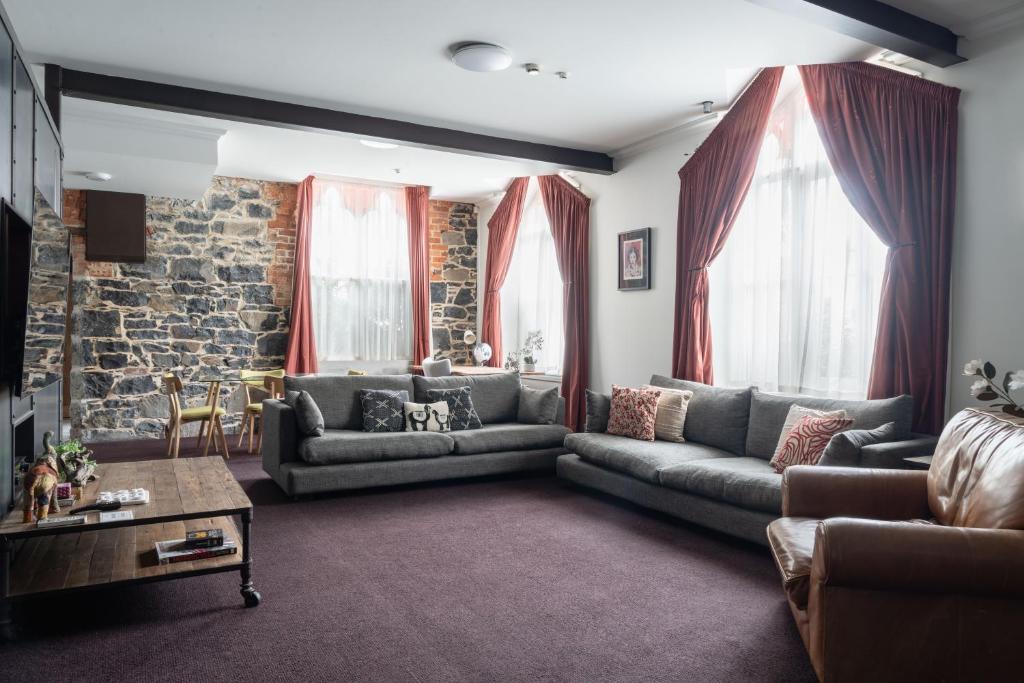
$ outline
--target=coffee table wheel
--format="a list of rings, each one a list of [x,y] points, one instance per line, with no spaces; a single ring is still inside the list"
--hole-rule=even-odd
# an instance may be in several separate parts
[[[245,607],[250,608],[258,606],[261,602],[262,597],[260,593],[254,589],[243,589],[241,593],[244,599]]]

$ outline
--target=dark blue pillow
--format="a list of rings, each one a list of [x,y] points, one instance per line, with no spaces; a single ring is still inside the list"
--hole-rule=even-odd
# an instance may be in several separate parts
[[[479,429],[483,425],[473,404],[470,385],[447,389],[427,389],[428,402],[444,401],[448,404],[449,410],[450,427],[452,431]]]
[[[405,402],[409,400],[409,393],[405,390],[360,390],[360,399],[362,407],[363,423],[363,431],[368,432],[399,432],[405,430],[405,425],[403,408]]]

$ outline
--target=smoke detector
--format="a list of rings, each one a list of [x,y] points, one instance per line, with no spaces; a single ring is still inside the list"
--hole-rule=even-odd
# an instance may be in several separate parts
[[[494,44],[478,42],[461,43],[451,49],[451,59],[458,66],[469,71],[482,72],[492,72],[504,70],[510,66],[512,62],[511,54],[504,48]]]

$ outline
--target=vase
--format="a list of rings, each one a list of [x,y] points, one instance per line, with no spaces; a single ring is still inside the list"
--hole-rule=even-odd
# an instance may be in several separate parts
[[[535,372],[536,367],[534,363],[525,363],[525,361],[522,365],[522,372],[530,373]]]

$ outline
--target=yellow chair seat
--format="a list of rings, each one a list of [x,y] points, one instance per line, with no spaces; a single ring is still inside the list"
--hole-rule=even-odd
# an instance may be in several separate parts
[[[245,411],[250,412],[261,413],[263,405],[262,402],[254,402],[256,403],[251,403],[246,406]]]
[[[198,406],[190,408],[183,408],[181,411],[181,419],[184,421],[192,421],[204,419],[210,419],[211,415],[211,406]],[[222,407],[217,407],[216,412],[218,416],[223,416],[226,410]]]

